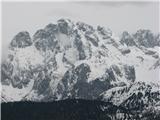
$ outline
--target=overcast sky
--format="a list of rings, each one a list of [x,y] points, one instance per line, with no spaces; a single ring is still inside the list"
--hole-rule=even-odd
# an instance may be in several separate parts
[[[10,2],[6,2],[2,4],[2,36],[3,40],[2,43],[3,47],[2,48],[4,51],[11,40],[18,32],[23,31],[28,31],[32,35],[39,29],[50,23],[54,23],[61,18],[68,18],[75,21],[82,21],[95,26],[99,24],[100,25],[110,28],[114,33],[118,35],[125,30],[126,30],[132,33],[141,28],[145,29],[149,29],[154,32],[158,32],[159,24],[158,25],[159,19],[159,15],[158,11],[159,7],[158,2],[49,2],[16,2],[12,3]]]

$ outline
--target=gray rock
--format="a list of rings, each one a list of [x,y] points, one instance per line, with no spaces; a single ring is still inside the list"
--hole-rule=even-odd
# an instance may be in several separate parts
[[[130,81],[134,82],[136,78],[135,71],[135,70],[134,66],[132,66],[124,65],[125,75],[126,79],[130,80]]]
[[[76,24],[79,30],[83,31],[84,32],[88,32],[92,33],[95,32],[94,28],[92,26],[82,22],[77,22]]]
[[[155,36],[155,41],[157,42],[156,46],[160,46],[160,34],[156,35]]]
[[[116,78],[114,73],[112,69],[113,68],[108,68],[105,73],[106,74],[108,75],[107,79],[109,80],[107,81],[116,81]]]
[[[24,48],[28,46],[31,46],[32,45],[32,41],[28,32],[24,31],[25,32],[21,32],[16,35],[13,39],[10,44],[12,48],[13,47]]]
[[[83,44],[81,40],[81,36],[79,34],[75,33],[74,45],[75,45],[79,53],[79,60],[84,60],[86,57]]]
[[[123,44],[126,44],[128,46],[135,46],[136,44],[133,37],[126,31],[125,30],[122,34],[121,40],[119,41]]]
[[[111,67],[116,74],[121,77],[122,77],[122,73],[120,69],[117,65],[112,65]]]
[[[1,66],[1,80],[2,86],[4,83],[4,85],[12,83],[11,82],[12,77],[14,66],[9,62],[4,62]]]
[[[124,55],[130,53],[132,51],[128,48],[123,48],[125,49],[120,49],[121,53]]]
[[[94,46],[98,47],[98,41],[99,41],[97,36],[95,34],[91,34],[87,32],[85,34],[86,39],[90,41],[91,41],[91,42]]]
[[[133,36],[138,46],[143,46],[147,48],[157,46],[157,42],[153,34],[150,30],[138,30]]]
[[[158,53],[155,53],[155,54],[151,56],[157,59],[159,58],[159,54]]]
[[[39,50],[45,51],[50,50],[54,51],[55,46],[56,48],[57,43],[55,35],[50,33],[51,32],[44,31],[46,30],[40,29],[42,30],[39,30],[34,34],[33,39],[35,47]]]
[[[152,55],[156,54],[156,51],[148,50],[147,49],[143,52],[146,52],[144,53],[148,55]]]
[[[100,34],[104,37],[102,38],[105,39],[111,38],[112,34],[112,32],[109,28],[107,31],[104,27],[99,26],[98,25],[97,30],[99,33]]]
[[[82,63],[82,64],[78,66],[75,68],[71,69],[65,73],[64,77],[62,79],[62,83],[59,83],[58,88],[58,93],[62,95],[64,99],[65,98],[70,96],[67,95],[71,95],[70,97],[76,96],[76,92],[77,90],[73,88],[76,87],[78,85],[80,87],[79,85],[81,84],[82,85],[81,88],[84,84],[84,86],[87,85],[88,85],[87,82],[88,76],[90,72],[90,67],[86,64]]]
[[[48,32],[50,34],[56,34],[58,31],[58,25],[57,24],[53,24],[51,23],[49,24],[44,28],[46,32]]]
[[[60,96],[63,96],[62,99],[71,98],[89,99],[94,99],[98,98],[101,93],[108,89],[112,87],[112,85],[110,83],[111,81],[107,79],[111,79],[109,77],[105,75],[94,80],[90,82],[88,82],[88,78],[90,71],[90,67],[86,64],[82,63],[82,64],[66,72],[62,80],[62,83],[59,83],[58,88],[57,86],[58,91],[57,91]]]
[[[73,26],[72,25],[73,25],[69,19],[61,19],[57,21],[58,23],[58,30],[62,33],[68,35],[70,35],[71,34],[73,30]],[[68,24],[70,23],[71,25]]]
[[[153,69],[160,68],[160,59],[159,59],[153,64],[152,68],[153,66]]]

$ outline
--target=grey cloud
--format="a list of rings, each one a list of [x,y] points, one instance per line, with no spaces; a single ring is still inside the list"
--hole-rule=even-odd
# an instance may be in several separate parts
[[[131,5],[142,6],[153,4],[157,4],[157,2],[153,2],[149,1],[148,2],[146,1],[144,2],[140,1],[142,2],[134,1],[125,1],[117,2],[113,1],[115,2],[111,1],[84,1],[86,2],[82,1],[84,2],[76,2],[74,3],[86,5],[92,5],[90,6],[95,5],[105,6],[112,7],[118,7],[127,5]]]

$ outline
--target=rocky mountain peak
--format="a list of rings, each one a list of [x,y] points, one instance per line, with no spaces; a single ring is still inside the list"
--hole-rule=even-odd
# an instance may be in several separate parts
[[[27,31],[24,31],[20,32],[15,36],[14,37],[11,42],[11,44],[10,42],[11,47],[24,48],[28,46],[31,46],[32,45],[32,41],[30,36],[28,32]]]
[[[53,24],[51,23],[49,24],[44,28],[45,30],[46,31],[50,33],[50,34],[54,34],[54,33],[58,32],[58,28],[57,24]]]
[[[40,29],[42,30],[39,30],[34,34],[33,39],[35,47],[39,50],[45,51],[48,50],[53,50],[55,47],[56,42],[56,38],[55,38],[54,34],[52,34],[44,29]]]
[[[97,30],[103,37],[103,39],[107,39],[111,37],[112,36],[112,32],[109,28],[107,29],[103,28],[105,27],[97,26]]]
[[[72,20],[66,19],[59,19],[57,22],[59,31],[64,34],[68,35],[71,34],[71,33],[73,29],[74,24],[70,21]]]
[[[121,41],[119,41],[123,44],[126,44],[128,46],[135,46],[136,44],[133,37],[126,31],[125,30],[122,34]]]
[[[136,46],[140,48],[141,47],[152,48],[156,46],[159,46],[159,41],[158,36],[154,35],[150,30],[141,29],[139,30],[135,33],[131,35],[132,34],[130,34],[126,31],[122,33],[121,41],[119,41],[123,44],[126,44],[128,46]]]
[[[90,25],[83,22],[77,22],[76,24],[79,30],[83,31],[84,32],[91,32],[91,33],[95,31],[93,27]]]
[[[68,19],[60,19],[54,24],[50,23],[42,29],[38,30],[31,38],[28,32],[21,32],[16,35],[11,42],[12,48],[19,48],[17,49],[11,49],[7,60],[3,63],[1,72],[2,76],[2,96],[3,100],[14,101],[24,100],[37,101],[43,101],[62,100],[70,98],[85,99],[89,99],[91,100],[96,99],[109,102],[116,103],[132,110],[132,104],[135,104],[135,108],[142,105],[141,102],[149,101],[154,107],[159,100],[159,80],[156,80],[156,74],[159,69],[159,56],[156,47],[158,47],[159,37],[148,30],[138,30],[135,34],[131,34],[126,31],[125,30],[120,38],[116,37],[112,31],[101,26],[100,25],[95,28],[87,23],[81,22],[75,22]],[[13,96],[10,91],[15,91]],[[151,84],[153,81],[156,85]],[[153,98],[149,97],[147,96],[152,96]]]
[[[144,46],[147,47],[154,47],[156,45],[156,41],[155,41],[153,33],[149,30],[140,30],[142,29],[139,30],[133,35],[134,37],[137,41],[136,41],[138,45]]]

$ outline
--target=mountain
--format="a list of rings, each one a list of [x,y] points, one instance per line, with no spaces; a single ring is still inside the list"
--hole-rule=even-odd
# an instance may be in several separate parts
[[[1,65],[1,78],[2,90],[1,98],[2,102],[26,101],[41,102],[46,102],[69,99],[99,100],[113,103],[114,105],[123,107],[128,110],[130,110],[134,113],[139,111],[142,113],[146,114],[146,111],[150,110],[154,113],[160,109],[160,81],[159,77],[160,65],[159,51],[160,43],[159,35],[153,33],[149,30],[139,30],[134,34],[129,34],[126,30],[119,38],[109,29],[102,26],[98,26],[95,28],[90,25],[83,22],[75,22],[68,19],[59,19],[56,24],[49,23],[45,28],[39,30],[31,37],[27,31],[23,31],[14,36],[10,44],[9,49],[8,57]],[[144,115],[140,114],[139,117]]]
[[[134,34],[130,35],[127,31],[124,31],[122,34],[121,41],[119,41],[123,44],[125,44],[129,46],[136,46],[140,47],[143,46],[147,48],[152,48],[156,46],[159,46],[160,39],[159,37],[159,33],[158,35],[154,35],[150,30],[145,30],[141,29],[139,30]]]
[[[131,84],[128,86],[120,87],[116,87],[109,90],[101,94],[99,99],[103,101],[109,101],[113,103],[113,104],[118,106],[122,106],[133,113],[132,114],[136,115],[133,117],[137,117],[137,116],[142,119],[144,119],[146,115],[149,116],[145,119],[150,119],[156,117],[152,114],[160,114],[160,94],[159,90],[160,88],[155,85],[156,84],[149,85],[144,82],[139,82]]]

